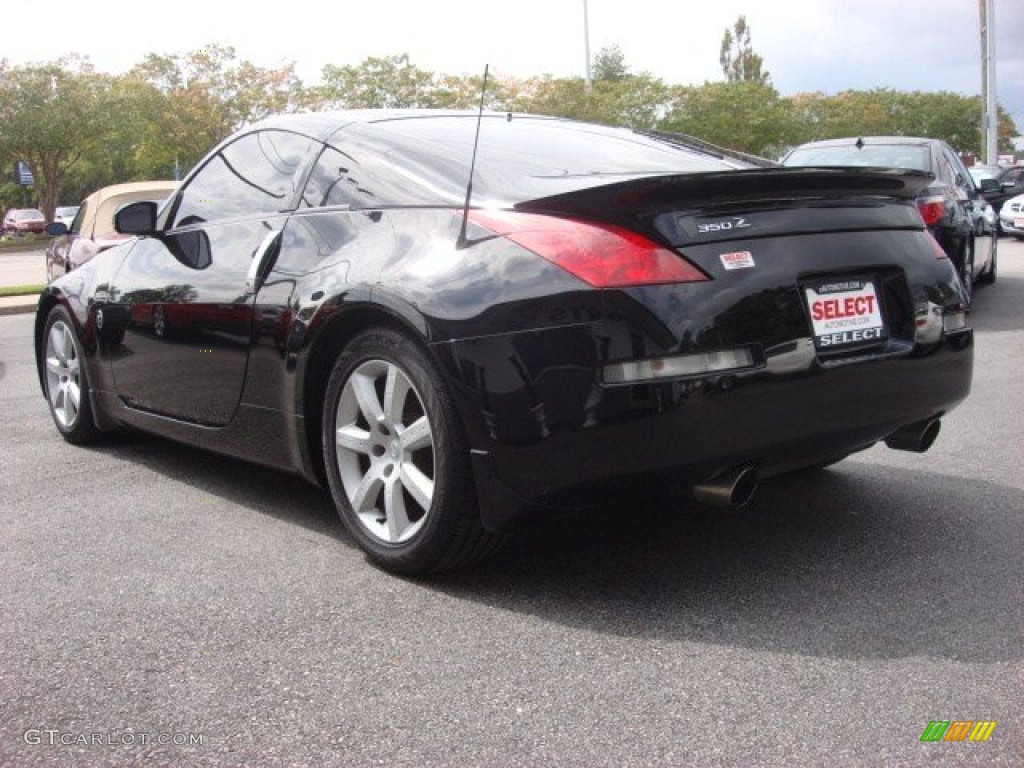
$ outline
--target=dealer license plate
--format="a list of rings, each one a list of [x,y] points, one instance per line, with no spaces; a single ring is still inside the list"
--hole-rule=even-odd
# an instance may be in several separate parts
[[[887,336],[877,291],[874,282],[866,279],[851,279],[825,282],[805,287],[805,294],[812,323],[816,348],[824,351],[854,345],[879,342]]]

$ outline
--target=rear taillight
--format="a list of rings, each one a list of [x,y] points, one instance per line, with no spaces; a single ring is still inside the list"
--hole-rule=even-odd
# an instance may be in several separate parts
[[[548,215],[503,211],[470,211],[469,217],[472,222],[512,241],[565,270],[593,287],[604,288],[705,281],[707,276],[681,256],[636,233],[614,225]]]
[[[936,197],[918,198],[917,205],[926,226],[932,226],[938,223],[942,219],[944,212],[944,201],[942,197]]]

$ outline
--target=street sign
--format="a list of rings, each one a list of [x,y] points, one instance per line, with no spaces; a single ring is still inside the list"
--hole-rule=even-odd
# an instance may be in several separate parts
[[[23,161],[16,161],[14,168],[15,182],[23,186],[30,186],[34,184],[34,177],[27,163]]]

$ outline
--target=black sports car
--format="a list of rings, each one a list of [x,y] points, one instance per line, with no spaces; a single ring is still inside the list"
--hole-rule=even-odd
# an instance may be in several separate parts
[[[301,475],[329,486],[343,522],[372,559],[396,572],[418,573],[458,566],[491,552],[517,522],[620,479],[638,477],[680,484],[712,504],[743,504],[761,476],[830,463],[884,439],[892,448],[925,451],[937,435],[939,418],[969,394],[973,354],[961,288],[952,264],[925,228],[913,200],[932,178],[918,171],[760,168],[713,154],[680,138],[532,116],[435,112],[351,112],[277,117],[245,129],[212,150],[165,204],[131,203],[116,214],[118,231],[139,236],[49,284],[40,300],[35,335],[40,380],[57,428],[70,443],[85,443],[102,430],[129,426]]]

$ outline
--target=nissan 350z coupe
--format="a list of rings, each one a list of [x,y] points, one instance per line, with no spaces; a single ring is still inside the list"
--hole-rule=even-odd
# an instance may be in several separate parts
[[[492,552],[517,523],[626,478],[673,483],[714,504],[743,504],[764,476],[832,462],[884,440],[891,448],[925,451],[936,437],[940,419],[970,391],[973,349],[960,282],[950,261],[926,231],[914,199],[932,180],[926,172],[875,169],[758,167],[711,153],[683,139],[534,116],[485,114],[479,121],[479,144],[468,198],[478,114],[427,111],[327,113],[276,117],[244,129],[213,149],[165,203],[138,202],[117,212],[117,230],[138,236],[49,284],[40,300],[35,332],[39,376],[55,425],[70,444],[87,443],[102,431],[128,426],[293,473],[328,486],[346,528],[374,562],[397,573],[422,573],[460,566]]]

